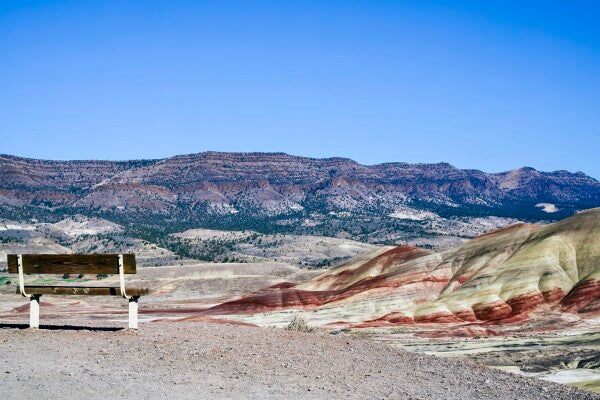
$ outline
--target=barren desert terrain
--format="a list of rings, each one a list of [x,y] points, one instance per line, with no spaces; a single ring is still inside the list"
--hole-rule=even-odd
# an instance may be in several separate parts
[[[597,395],[562,385],[494,370],[468,362],[462,362],[412,353],[376,343],[339,336],[290,332],[284,330],[202,322],[143,324],[138,332],[121,330],[19,329],[3,324],[0,335],[3,350],[1,384],[4,399],[65,399],[84,398],[93,399],[118,398],[141,399],[282,399],[463,399],[596,399]]]
[[[319,273],[283,263],[227,264],[202,263],[184,266],[139,268],[138,273],[128,279],[128,286],[150,286],[152,294],[141,299],[140,307],[140,330],[126,331],[127,303],[118,297],[42,297],[40,330],[27,329],[28,309],[27,300],[14,293],[14,283],[4,285],[0,292],[1,385],[6,399],[41,398],[88,398],[125,397],[134,399],[163,398],[260,398],[321,399],[344,398],[426,399],[557,399],[598,399],[594,393],[531,377],[526,377],[486,367],[488,352],[445,352],[453,358],[439,357],[447,348],[456,347],[459,339],[442,340],[403,335],[397,331],[353,329],[346,331],[318,330],[314,333],[293,332],[269,327],[258,327],[200,315],[201,311],[226,300],[282,282],[303,282]],[[463,344],[490,348],[490,338],[463,339]],[[503,350],[497,353],[504,361],[512,353]],[[114,276],[97,281],[102,283],[117,283]],[[500,350],[509,339],[495,339]],[[589,343],[580,345],[581,351],[589,351]],[[507,360],[506,365],[519,365],[513,360]],[[87,284],[97,280],[92,276]],[[545,347],[533,344],[538,350]]]

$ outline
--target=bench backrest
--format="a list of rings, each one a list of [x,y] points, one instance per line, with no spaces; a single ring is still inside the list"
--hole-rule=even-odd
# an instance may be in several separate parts
[[[119,254],[22,254],[23,274],[119,274]],[[123,272],[126,274],[136,274],[136,269],[135,254],[123,254]],[[10,273],[18,273],[18,255],[14,254],[7,255],[8,269]]]

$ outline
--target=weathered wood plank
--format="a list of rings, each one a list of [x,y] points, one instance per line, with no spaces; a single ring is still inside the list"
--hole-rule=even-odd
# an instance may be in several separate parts
[[[81,286],[53,286],[31,285],[25,285],[25,291],[27,294],[42,295],[83,295],[104,296],[108,295],[115,296],[119,296],[121,295],[119,287],[103,287]],[[141,296],[149,293],[149,288],[126,288],[126,294],[130,296]],[[18,287],[15,293],[20,293]]]
[[[118,254],[23,254],[23,270],[25,274],[118,274]],[[136,269],[135,254],[124,254],[124,274],[136,274]],[[18,273],[17,260],[17,254],[9,254],[7,257],[9,273]]]

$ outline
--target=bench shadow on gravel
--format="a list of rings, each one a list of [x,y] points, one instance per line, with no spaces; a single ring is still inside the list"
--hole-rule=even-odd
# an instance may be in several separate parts
[[[91,331],[96,331],[100,332],[104,331],[111,332],[125,330],[125,328],[119,327],[93,327],[85,326],[63,325],[40,325],[39,330],[56,330]],[[29,329],[29,324],[4,323],[0,323],[0,329]]]

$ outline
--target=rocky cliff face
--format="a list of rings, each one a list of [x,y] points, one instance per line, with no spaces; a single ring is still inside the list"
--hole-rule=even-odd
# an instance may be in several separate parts
[[[209,152],[155,160],[141,160],[120,162],[100,161],[44,161],[0,155],[0,216],[48,217],[57,213],[82,213],[139,221],[174,221],[219,228],[241,227],[298,230],[313,229],[307,233],[336,234],[345,230],[355,237],[361,231],[354,222],[359,221],[362,228],[372,231],[384,229],[398,220],[411,221],[430,220],[434,217],[495,216],[535,220],[555,220],[572,214],[576,211],[600,205],[600,182],[582,173],[571,173],[566,171],[540,172],[530,168],[523,168],[503,173],[492,174],[474,170],[462,170],[445,163],[433,164],[392,163],[366,166],[344,158],[316,159],[292,156],[281,153],[221,153]]]

